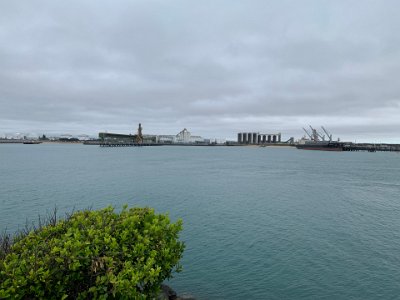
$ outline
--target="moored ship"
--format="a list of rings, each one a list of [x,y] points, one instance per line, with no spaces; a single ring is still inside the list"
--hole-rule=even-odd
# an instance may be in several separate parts
[[[326,136],[321,134],[317,130],[310,126],[311,133],[304,128],[303,129],[307,135],[300,139],[296,146],[297,149],[309,150],[332,151],[343,151],[344,143],[337,141],[332,141],[332,136],[323,126],[321,127],[326,135]]]
[[[339,142],[325,142],[321,141],[317,142],[308,141],[303,144],[297,144],[296,147],[297,149],[310,150],[333,151],[343,151],[343,143]]]

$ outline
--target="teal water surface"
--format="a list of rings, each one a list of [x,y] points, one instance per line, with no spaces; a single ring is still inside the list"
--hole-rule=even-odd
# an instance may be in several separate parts
[[[169,284],[180,293],[188,293],[200,299],[400,299],[400,155],[396,153],[334,153],[283,148],[233,147],[174,147],[102,148],[95,146],[52,144],[28,145],[0,145],[0,230],[14,231],[24,226],[26,221],[33,221],[56,206],[62,212],[90,207],[101,208],[111,204],[119,208],[124,204],[154,207],[160,213],[168,212],[173,220],[183,218],[184,228],[180,238],[187,244],[182,262],[184,269]]]

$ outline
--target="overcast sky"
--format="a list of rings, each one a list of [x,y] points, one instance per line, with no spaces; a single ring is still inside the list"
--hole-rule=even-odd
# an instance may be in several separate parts
[[[338,1],[283,1],[253,0],[170,1],[164,0],[94,1],[30,1],[0,0],[0,134],[17,132],[89,134],[94,135],[101,131],[128,133],[135,132],[139,121],[144,126],[144,133],[175,134],[185,127],[194,134],[209,137],[235,138],[238,131],[282,132],[283,139],[293,136],[299,139],[303,134],[302,127],[323,125],[343,140],[400,142],[400,2],[380,0]]]

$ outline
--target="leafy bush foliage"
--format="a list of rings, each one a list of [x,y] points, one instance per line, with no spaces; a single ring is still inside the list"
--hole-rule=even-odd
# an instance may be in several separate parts
[[[0,257],[0,298],[24,299],[149,299],[156,295],[163,281],[171,277],[173,271],[180,271],[179,261],[183,253],[184,244],[178,240],[178,235],[182,228],[182,222],[171,223],[167,215],[155,214],[153,208],[124,208],[120,213],[116,213],[113,207],[97,211],[88,210],[74,213],[66,219],[39,228],[17,238],[11,246]]]

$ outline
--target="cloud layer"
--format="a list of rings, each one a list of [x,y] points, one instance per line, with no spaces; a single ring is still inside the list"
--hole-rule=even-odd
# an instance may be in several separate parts
[[[234,137],[238,131],[281,131],[286,137],[303,135],[301,128],[309,124],[326,126],[337,136],[351,140],[385,141],[400,142],[400,34],[400,7],[397,1],[218,1],[48,1],[1,1],[0,6],[0,132],[61,132],[94,134],[103,130],[125,132],[134,132],[139,121],[148,133],[176,133],[185,126],[194,133],[209,137]]]

